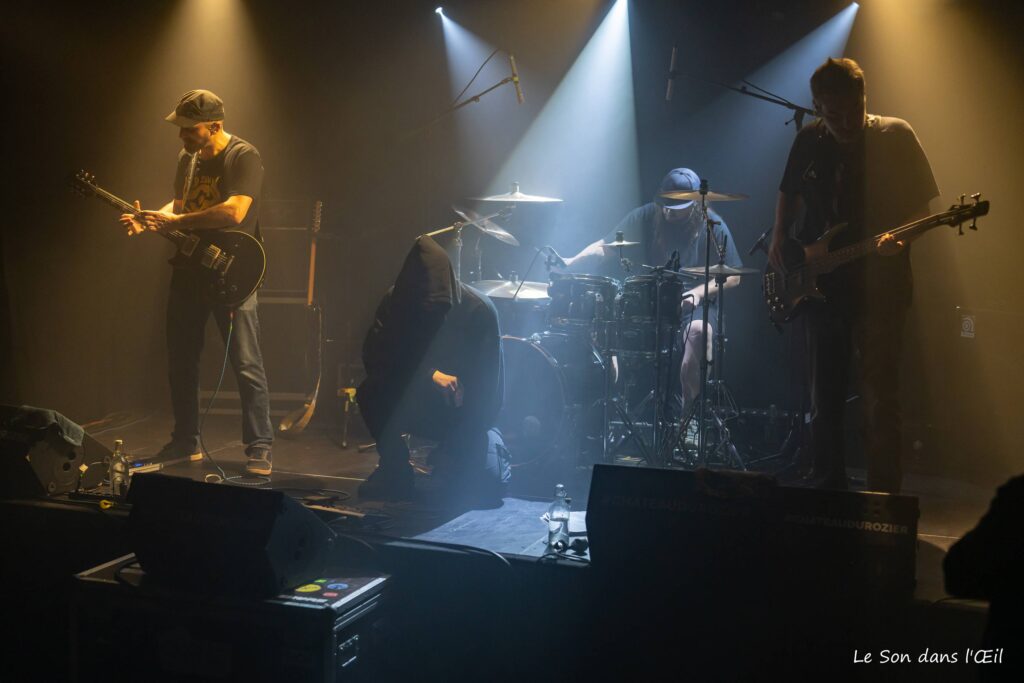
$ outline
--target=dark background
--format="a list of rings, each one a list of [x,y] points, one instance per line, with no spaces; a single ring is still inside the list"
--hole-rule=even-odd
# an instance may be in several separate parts
[[[170,199],[177,131],[162,120],[184,90],[200,87],[216,91],[227,103],[226,129],[256,144],[265,160],[267,198],[325,200],[325,232],[341,239],[322,242],[320,268],[332,363],[353,362],[374,307],[416,234],[451,223],[451,202],[491,191],[488,182],[521,139],[612,4],[595,0],[487,0],[446,4],[448,15],[486,42],[515,51],[527,93],[527,104],[517,108],[507,91],[417,134],[410,133],[448,106],[452,95],[440,21],[429,2],[116,2],[7,8],[2,28],[5,105],[5,174],[0,264],[0,401],[52,407],[82,423],[113,412],[167,408],[162,312],[169,274],[167,246],[155,238],[126,239],[109,207],[67,193],[66,177],[79,168],[89,169],[110,190],[154,208]],[[844,53],[859,60],[868,75],[869,110],[911,120],[928,154],[947,205],[961,192],[982,191],[994,207],[978,233],[958,239],[943,229],[915,244],[916,304],[907,339],[905,408],[912,464],[936,472],[998,477],[1021,469],[1023,363],[1018,352],[1024,328],[1020,232],[1015,220],[1024,156],[1020,3],[911,1],[906,3],[864,2]],[[748,193],[751,201],[720,207],[743,253],[771,223],[776,188],[794,130],[787,112],[693,80],[677,81],[674,101],[664,102],[665,72],[672,45],[678,45],[680,70],[730,83],[757,73],[783,86],[783,94],[808,106],[807,73],[790,73],[776,59],[849,4],[841,1],[736,2],[633,0],[629,9],[639,172],[635,204],[649,199],[666,169],[690,165],[722,190]],[[743,407],[794,406],[787,338],[768,326],[754,277],[731,299],[727,380]],[[559,209],[565,230],[546,237],[569,254],[609,230],[630,205],[580,218],[586,207],[568,202]],[[974,315],[975,338],[961,337],[962,315]],[[585,178],[594,161],[587,158],[577,171]],[[747,265],[764,265],[758,254]]]

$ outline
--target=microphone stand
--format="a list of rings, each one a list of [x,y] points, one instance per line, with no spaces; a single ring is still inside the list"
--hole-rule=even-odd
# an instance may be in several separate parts
[[[405,136],[404,140],[407,140],[432,127],[456,111],[472,103],[478,103],[482,97],[495,90],[509,83],[514,83],[514,77],[508,76],[493,85],[478,93],[469,97],[461,102],[448,107],[434,118],[426,123],[412,130]]]
[[[783,107],[793,112],[793,118],[786,122],[786,126],[791,121],[795,123],[797,131],[802,128],[804,116],[813,116],[817,115],[814,110],[794,103],[780,96],[774,94],[754,84],[744,80],[744,85],[740,87],[733,86],[713,79],[697,76],[674,69],[670,69],[668,73],[669,82],[680,76],[707,83],[750,97]],[[752,92],[747,86],[754,89],[761,92]]]

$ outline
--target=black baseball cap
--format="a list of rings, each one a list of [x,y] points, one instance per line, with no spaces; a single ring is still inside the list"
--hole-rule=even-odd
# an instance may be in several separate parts
[[[223,101],[211,91],[200,89],[188,91],[184,94],[175,108],[164,120],[183,128],[191,128],[199,123],[215,121],[222,121],[224,117],[224,108]]]
[[[685,201],[670,205],[671,200],[660,196],[660,193],[683,191],[697,191],[700,187],[700,178],[693,170],[686,168],[677,168],[670,171],[664,178],[658,190],[659,195],[655,197],[655,202],[663,207],[674,210],[686,208],[693,204],[693,200]]]

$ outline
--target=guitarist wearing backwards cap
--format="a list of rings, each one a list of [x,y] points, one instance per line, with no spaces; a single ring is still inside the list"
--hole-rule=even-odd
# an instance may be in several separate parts
[[[199,460],[199,363],[207,318],[212,314],[225,341],[232,326],[229,354],[240,392],[243,418],[242,429],[247,458],[246,471],[251,474],[270,475],[273,428],[270,420],[268,389],[259,342],[259,326],[255,293],[234,309],[211,305],[200,295],[201,282],[196,269],[174,268],[167,307],[168,368],[175,424],[171,440],[156,456],[154,461]],[[258,234],[258,211],[264,171],[259,153],[253,145],[224,131],[224,102],[208,90],[193,90],[186,93],[166,120],[178,127],[184,150],[179,154],[174,185],[174,199],[159,210],[120,216],[130,235],[153,231],[233,229]]]
[[[929,203],[940,195],[929,162],[912,127],[902,119],[867,114],[864,73],[852,59],[828,59],[809,79],[815,108],[821,117],[801,130],[793,143],[780,187],[769,257],[773,268],[783,271],[783,245],[801,206],[807,209],[799,238],[807,244],[834,227],[846,223],[830,244],[831,251],[929,215]],[[823,488],[847,489],[843,432],[848,380],[854,351],[859,358],[860,396],[864,414],[868,490],[898,493],[901,487],[899,377],[903,329],[911,301],[912,279],[908,245],[886,233],[876,243],[877,254],[842,266],[819,279],[826,302],[809,302],[805,308],[811,412],[811,449],[814,467],[813,482]]]

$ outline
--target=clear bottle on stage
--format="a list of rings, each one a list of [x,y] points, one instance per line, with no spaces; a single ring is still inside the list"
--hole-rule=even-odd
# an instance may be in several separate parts
[[[115,442],[113,452],[110,458],[109,478],[110,482],[112,496],[116,498],[124,498],[127,493],[129,485],[129,469],[123,446],[123,440],[117,439]]]
[[[569,542],[570,499],[567,498],[567,493],[564,485],[557,484],[555,494],[555,498],[548,510],[548,543],[549,551],[563,552],[568,548]]]

